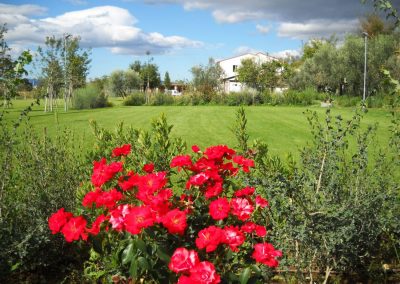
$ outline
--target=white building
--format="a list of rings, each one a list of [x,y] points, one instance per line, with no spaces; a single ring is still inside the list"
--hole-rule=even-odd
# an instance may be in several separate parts
[[[260,53],[248,53],[234,57],[229,58],[221,60],[217,62],[224,72],[224,78],[222,78],[223,82],[223,89],[225,93],[234,92],[239,92],[243,90],[243,86],[237,79],[237,74],[236,70],[241,64],[242,60],[246,59],[250,59],[254,60],[257,64],[261,64],[266,62],[270,62],[277,59],[273,57],[263,53],[259,52]]]

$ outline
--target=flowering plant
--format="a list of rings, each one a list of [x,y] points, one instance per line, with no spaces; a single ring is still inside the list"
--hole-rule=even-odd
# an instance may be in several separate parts
[[[160,282],[185,283],[208,283],[235,282],[246,283],[250,278],[265,279],[268,269],[278,266],[278,258],[283,254],[267,241],[267,216],[265,212],[269,205],[267,200],[257,192],[256,188],[245,183],[245,178],[255,166],[254,161],[238,154],[233,150],[224,145],[212,146],[202,151],[196,146],[192,147],[193,155],[178,155],[171,160],[169,171],[155,171],[153,164],[145,164],[139,172],[132,171],[129,164],[131,146],[127,144],[113,150],[110,162],[104,158],[93,163],[90,190],[83,197],[82,204],[85,209],[82,215],[75,216],[61,208],[49,218],[49,227],[53,234],[61,233],[68,242],[81,240],[91,241],[99,253],[114,253],[113,263],[119,265],[121,269],[110,269],[109,272],[114,274],[113,282],[121,282],[125,279]],[[108,241],[114,243],[114,247],[104,244]]]

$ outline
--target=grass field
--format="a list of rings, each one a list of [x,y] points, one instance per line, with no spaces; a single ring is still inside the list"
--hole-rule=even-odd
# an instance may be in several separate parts
[[[31,123],[39,130],[46,128],[49,135],[54,135],[58,129],[68,128],[75,132],[78,137],[84,137],[85,146],[90,147],[94,144],[89,124],[89,120],[96,120],[100,125],[112,130],[118,123],[123,121],[125,125],[131,125],[135,128],[149,129],[152,119],[159,117],[161,113],[165,114],[169,123],[173,125],[172,135],[182,137],[189,145],[196,144],[202,147],[217,144],[235,145],[235,139],[231,129],[234,123],[237,107],[219,106],[144,106],[138,107],[122,106],[120,100],[114,100],[114,107],[110,108],[89,110],[71,110],[65,114],[61,103],[57,113],[43,113],[43,106],[36,106],[33,111],[29,114]],[[306,144],[311,137],[308,124],[304,113],[306,109],[316,110],[322,117],[326,109],[315,106],[310,107],[270,106],[254,106],[245,108],[248,121],[248,131],[251,140],[259,138],[267,143],[271,152],[283,156],[290,152],[297,156],[298,149]],[[361,124],[365,125],[379,123],[377,137],[378,143],[382,145],[387,144],[389,134],[387,130],[391,119],[390,113],[383,109],[370,109],[365,115]],[[14,107],[8,111],[7,119],[16,119],[23,108],[29,105],[30,101],[22,100],[13,101]],[[333,108],[331,112],[335,115],[341,115],[345,118],[350,118],[354,112],[354,108]]]

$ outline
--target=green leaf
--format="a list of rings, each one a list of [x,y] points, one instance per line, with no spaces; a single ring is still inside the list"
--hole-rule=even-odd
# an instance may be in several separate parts
[[[158,247],[157,252],[158,257],[163,261],[166,263],[169,263],[170,261],[170,256],[160,247]]]
[[[147,253],[147,247],[145,243],[142,239],[137,239],[136,242],[137,248],[143,252],[143,253]]]
[[[134,247],[132,243],[130,243],[124,250],[122,254],[122,264],[126,264],[130,262],[133,257],[133,251]]]
[[[239,278],[240,284],[246,284],[250,278],[251,274],[251,269],[248,267],[244,269],[241,274]]]
[[[130,276],[135,280],[137,277],[138,267],[138,263],[136,259],[132,259],[129,270]]]
[[[149,264],[146,258],[144,257],[139,257],[137,260],[139,267],[143,270],[149,270]]]

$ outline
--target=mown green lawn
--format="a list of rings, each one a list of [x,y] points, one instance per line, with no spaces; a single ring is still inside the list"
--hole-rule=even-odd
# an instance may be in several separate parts
[[[159,117],[161,113],[165,114],[169,123],[173,125],[172,135],[181,137],[188,142],[188,145],[197,144],[202,147],[217,144],[226,144],[234,147],[236,142],[231,129],[234,123],[237,107],[219,106],[148,106],[134,107],[122,106],[120,100],[114,100],[114,107],[102,109],[86,110],[72,110],[66,113],[63,110],[61,102],[57,113],[43,113],[43,106],[35,106],[33,111],[29,114],[31,123],[41,132],[45,127],[50,135],[54,135],[58,129],[69,128],[80,137],[84,136],[84,143],[86,147],[91,147],[94,142],[89,124],[89,120],[95,120],[102,126],[113,130],[119,122],[138,128],[149,129],[152,119]],[[308,142],[311,136],[304,112],[307,109],[315,110],[323,117],[325,109],[315,106],[308,107],[282,106],[251,106],[245,108],[248,121],[248,131],[251,140],[259,138],[267,143],[271,152],[283,157],[290,152],[297,156],[297,150]],[[390,124],[391,116],[388,110],[380,109],[370,109],[365,115],[361,124],[365,125],[378,123],[377,142],[383,146],[387,144],[389,135],[388,128]],[[22,100],[16,100],[6,119],[15,119],[23,108],[28,105],[30,101]],[[354,108],[333,108],[332,113],[349,119],[354,112]]]

